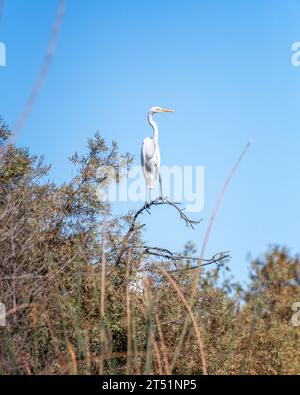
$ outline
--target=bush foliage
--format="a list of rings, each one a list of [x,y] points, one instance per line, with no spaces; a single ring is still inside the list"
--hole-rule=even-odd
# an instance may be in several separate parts
[[[121,155],[115,142],[109,147],[99,134],[89,140],[87,154],[80,156],[76,154],[71,158],[76,173],[71,181],[59,186],[47,179],[50,166],[45,166],[43,157],[32,156],[27,149],[9,144],[9,128],[0,119],[0,147],[1,153],[0,188],[0,300],[7,308],[7,326],[0,329],[0,374],[7,374],[202,374],[207,369],[207,374],[300,374],[300,328],[292,325],[293,304],[300,301],[300,264],[298,256],[292,256],[286,248],[278,246],[271,247],[264,256],[252,262],[248,284],[242,286],[224,274],[224,265],[211,266],[200,274],[194,294],[195,269],[188,269],[188,262],[175,262],[147,256],[140,247],[143,243],[142,229],[134,233],[127,242],[120,257],[120,249],[133,214],[118,216],[114,215],[110,204],[100,200],[96,193],[96,186],[104,187],[110,182],[109,175],[100,172],[108,165],[120,175],[133,163],[130,154]],[[188,242],[184,255],[195,254],[194,246]],[[173,270],[179,267],[187,270]]]

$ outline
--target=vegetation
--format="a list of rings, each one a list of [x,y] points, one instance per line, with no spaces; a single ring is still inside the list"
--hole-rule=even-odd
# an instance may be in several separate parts
[[[285,247],[274,246],[261,258],[252,262],[248,284],[244,287],[233,281],[223,260],[201,270],[191,268],[190,261],[176,261],[146,254],[143,248],[143,228],[137,227],[127,237],[134,212],[122,217],[114,216],[110,204],[100,200],[96,193],[96,185],[106,186],[111,178],[100,170],[110,165],[119,174],[132,163],[131,155],[120,155],[117,145],[108,146],[99,134],[89,141],[87,154],[80,156],[76,154],[70,159],[76,169],[74,178],[69,182],[59,186],[47,180],[48,168],[41,157],[31,156],[28,150],[9,143],[10,130],[0,119],[0,148],[1,152],[0,189],[0,300],[7,307],[7,326],[0,329],[0,374],[141,374],[145,373],[170,374],[300,374],[300,327],[292,326],[293,303],[300,301],[300,262],[298,256],[292,256]],[[188,242],[182,255],[196,255],[194,245]]]

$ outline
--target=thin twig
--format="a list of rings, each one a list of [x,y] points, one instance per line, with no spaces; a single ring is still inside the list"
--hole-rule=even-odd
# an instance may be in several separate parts
[[[31,110],[35,100],[37,97],[46,77],[48,71],[51,63],[53,59],[58,37],[61,27],[63,20],[65,9],[65,0],[58,0],[57,11],[53,27],[46,54],[38,77],[35,83],[31,93],[27,101],[24,109],[21,114],[16,123],[14,132],[13,137],[13,141],[14,141],[25,123]]]
[[[204,256],[209,237],[217,214],[223,198],[226,191],[233,177],[241,162],[251,145],[251,144],[250,140],[246,145],[235,164],[234,165],[227,178],[218,196],[212,215],[206,232],[201,251],[200,260]]]
[[[218,263],[228,258],[230,258],[230,255],[228,251],[227,252],[223,252],[216,254],[209,259],[201,259],[194,257],[174,254],[169,251],[165,249],[161,249],[157,247],[143,247],[145,248],[144,253],[147,254],[154,256],[162,257],[168,259],[175,260],[173,261],[180,260],[191,260],[198,261],[198,266],[184,268],[173,270],[173,272],[178,271],[184,270],[188,270],[197,269],[201,264],[201,267],[209,265],[214,263]],[[200,264],[202,263],[200,262],[206,262],[204,263]]]
[[[131,263],[131,255],[129,250],[126,268],[126,303],[127,325],[127,357],[126,374],[130,375],[131,374],[132,364],[132,355],[131,357],[132,351],[132,325],[131,308],[130,287],[129,275]]]
[[[106,296],[106,266],[107,262],[106,255],[105,249],[106,251],[107,237],[107,219],[105,215],[104,222],[102,238],[102,252],[101,267],[100,298],[100,306],[101,328],[101,344],[105,344],[105,351],[108,351],[108,347],[106,343],[105,325],[104,322],[105,318]],[[100,361],[100,367],[99,367],[101,376],[103,373],[104,365],[104,361]]]
[[[202,336],[200,330],[200,326],[198,325],[194,314],[192,308],[187,301],[182,291],[179,286],[175,280],[167,271],[162,268],[160,268],[161,272],[165,275],[176,291],[179,297],[188,311],[188,314],[193,324],[196,336],[198,342],[200,358],[204,375],[208,375],[206,359],[204,349],[203,341]]]
[[[168,359],[168,355],[167,348],[165,343],[162,329],[160,320],[158,315],[155,311],[154,314],[154,315],[158,332],[160,340],[161,348],[163,356],[165,366],[166,374],[169,375],[171,374],[169,361]]]
[[[248,142],[238,158],[225,181],[225,182],[218,196],[204,239],[201,250],[199,261],[201,262],[205,253],[206,248],[211,231],[213,225],[219,208],[224,195],[234,175],[246,153],[251,146],[251,142]],[[173,369],[182,347],[184,339],[188,329],[189,321],[189,317],[187,316],[180,336],[180,340],[177,346],[176,351],[173,358],[171,369]],[[194,299],[198,284],[201,271],[201,265],[196,269],[192,287],[191,297],[190,299],[193,304],[195,303]]]
[[[4,6],[5,2],[4,0],[0,0],[0,21],[1,21],[3,13]]]

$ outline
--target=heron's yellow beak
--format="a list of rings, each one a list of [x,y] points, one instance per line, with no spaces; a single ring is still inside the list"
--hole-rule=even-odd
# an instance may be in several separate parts
[[[161,112],[166,112],[168,113],[173,112],[171,113],[176,112],[174,110],[170,109],[161,109]]]

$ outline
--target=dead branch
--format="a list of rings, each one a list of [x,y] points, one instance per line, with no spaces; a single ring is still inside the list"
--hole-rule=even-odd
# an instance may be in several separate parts
[[[187,227],[194,229],[196,225],[197,225],[202,221],[196,221],[192,220],[189,218],[187,216],[184,212],[185,209],[179,207],[181,203],[177,202],[172,202],[165,198],[160,197],[146,204],[140,209],[136,212],[133,218],[131,225],[131,229],[134,228],[137,218],[145,211],[146,211],[150,214],[151,214],[149,210],[152,206],[167,205],[169,205],[175,208],[179,214],[181,219],[185,222]]]
[[[150,255],[164,258],[169,259],[174,261],[181,260],[190,260],[199,262],[197,266],[188,267],[177,269],[170,271],[173,272],[187,270],[192,270],[197,268],[202,267],[216,263],[219,263],[230,257],[229,251],[219,253],[214,255],[209,259],[200,259],[195,257],[180,255],[175,254],[166,249],[155,247],[150,247],[144,246],[144,253]]]
[[[124,253],[131,235],[136,231],[146,225],[136,226],[137,218],[145,212],[149,212],[147,213],[150,214],[150,208],[154,206],[167,205],[174,207],[179,214],[181,219],[185,222],[186,226],[194,229],[196,225],[197,225],[202,221],[191,220],[184,212],[185,209],[179,207],[180,203],[176,202],[172,202],[165,198],[159,197],[146,204],[137,211],[134,215],[131,222],[130,227],[122,242],[120,251],[117,258],[116,262],[117,266],[119,264]]]

